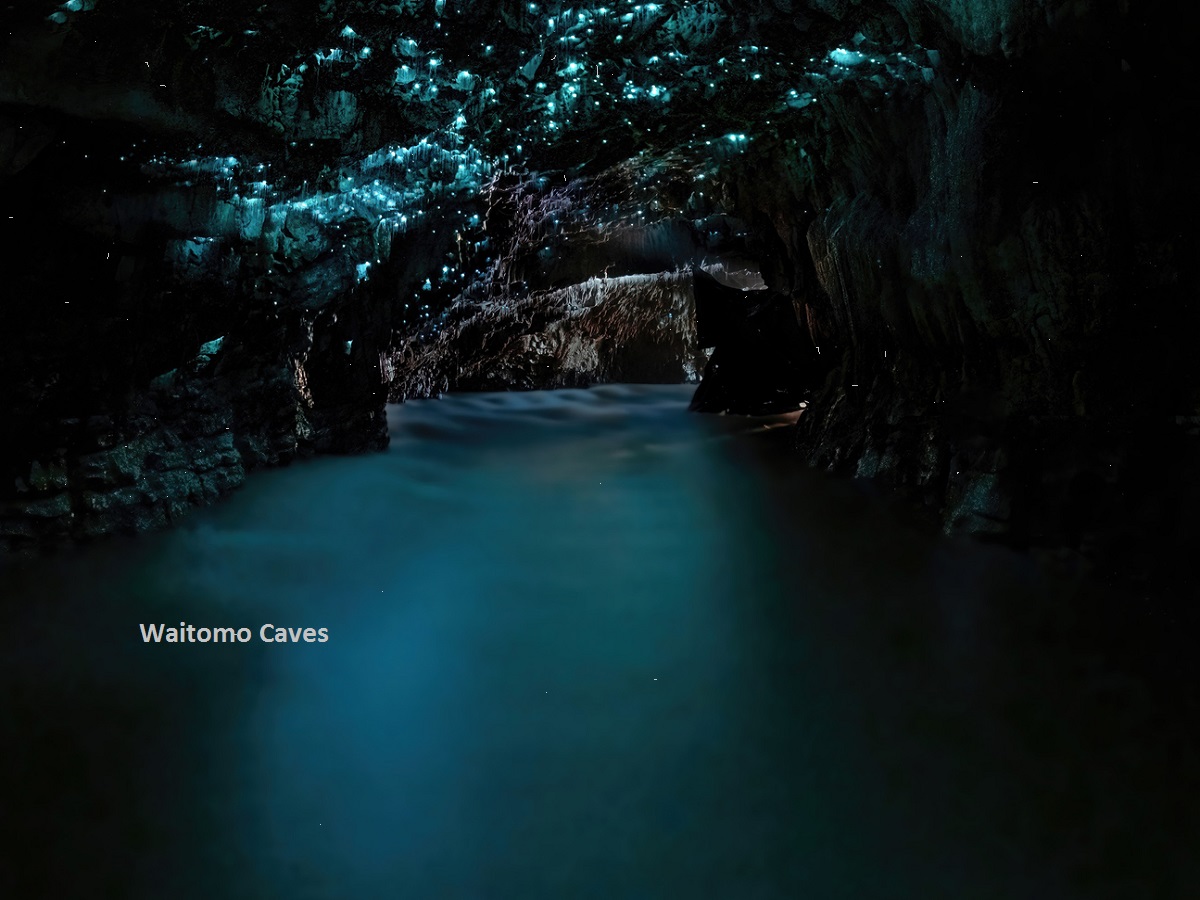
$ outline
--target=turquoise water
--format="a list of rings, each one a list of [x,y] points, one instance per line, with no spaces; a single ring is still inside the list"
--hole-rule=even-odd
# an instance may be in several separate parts
[[[390,408],[391,449],[377,456],[318,460],[255,475],[241,492],[166,533],[111,541],[2,575],[0,806],[12,836],[0,854],[0,893],[7,897],[250,898],[1065,898],[1194,896],[1199,778],[1190,684],[1169,689],[1120,622],[1093,627],[1019,555],[911,532],[862,489],[794,466],[755,422],[687,415],[688,387],[608,387],[588,391],[462,396]],[[248,627],[247,644],[144,644],[138,624]],[[328,628],[328,643],[266,644],[257,636],[263,626]]]

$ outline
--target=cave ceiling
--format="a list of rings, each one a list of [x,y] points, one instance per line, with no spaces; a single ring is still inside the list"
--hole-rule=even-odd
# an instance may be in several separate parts
[[[796,131],[825,96],[849,89],[883,103],[897,90],[914,89],[932,80],[941,52],[919,44],[922,19],[882,3],[872,11],[846,4],[683,2],[518,3],[439,0],[274,3],[257,6],[218,0],[70,1],[22,6],[11,32],[0,77],[0,99],[17,125],[7,153],[10,173],[26,165],[59,136],[55,115],[113,133],[111,140],[93,142],[66,128],[80,156],[101,153],[115,195],[123,183],[202,196],[207,214],[157,213],[193,244],[233,231],[252,238],[269,217],[301,212],[335,244],[341,239],[359,278],[388,253],[394,236],[436,218],[459,230],[478,225],[481,210],[471,202],[495,176],[578,177],[621,171],[630,180],[670,181],[680,200],[697,196],[756,141]],[[106,225],[129,241],[151,213],[121,211],[120,198]],[[616,218],[653,215],[632,192]]]
[[[216,0],[159,3],[70,0],[63,4],[30,4],[10,37],[0,99],[100,119],[125,119],[194,141],[195,164],[233,154],[238,169],[285,157],[300,171],[315,159],[363,160],[380,149],[399,152],[425,141],[463,154],[476,165],[568,168],[610,163],[631,155],[687,149],[692,156],[720,155],[722,139],[734,144],[819,97],[823,89],[849,78],[870,80],[886,95],[895,81],[918,79],[936,58],[911,41],[907,28],[891,8],[837,18],[790,4],[699,2],[569,4],[430,0],[384,3],[319,1],[248,6]]]

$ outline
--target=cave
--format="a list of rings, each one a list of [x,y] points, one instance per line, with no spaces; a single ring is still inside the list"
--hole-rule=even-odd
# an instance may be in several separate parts
[[[0,855],[0,894],[14,898],[918,898],[1185,898],[1200,894],[1200,724],[1196,550],[1200,543],[1200,287],[1189,254],[1200,251],[1200,173],[1187,132],[1199,110],[1186,29],[1158,3],[1120,0],[298,0],[31,0],[6,6],[0,56],[0,237],[5,253],[0,362],[7,439],[0,443],[0,803],[10,836]]]

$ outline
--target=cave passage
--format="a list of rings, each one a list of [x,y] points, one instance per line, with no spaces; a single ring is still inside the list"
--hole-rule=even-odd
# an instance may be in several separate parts
[[[858,487],[777,461],[768,436],[746,435],[764,421],[687,415],[691,387],[608,387],[547,393],[462,395],[389,407],[390,450],[366,457],[324,458],[260,474],[226,502],[194,514],[175,530],[78,549],[1,576],[0,662],[3,814],[24,839],[0,853],[0,892],[9,897],[816,898],[1075,898],[1184,896],[1196,873],[1194,709],[1132,649],[1133,638],[1092,609],[1086,629],[1053,602],[1054,585],[1016,554],[913,532]],[[251,628],[248,644],[144,644],[139,622]],[[262,624],[329,629],[327,643],[265,644],[257,638]]]

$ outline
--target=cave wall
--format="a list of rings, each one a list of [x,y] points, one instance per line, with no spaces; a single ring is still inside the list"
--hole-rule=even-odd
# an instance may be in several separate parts
[[[702,266],[742,288],[762,282],[745,223],[723,212],[721,205],[701,200],[668,166],[642,163],[612,167],[595,178],[509,174],[492,180],[483,194],[485,211],[477,228],[459,240],[460,255],[447,267],[471,274],[443,304],[444,312],[409,334],[399,335],[390,358],[391,398],[398,401],[456,391],[553,389],[609,383],[678,383],[698,381],[709,357],[698,340],[691,267]],[[436,293],[429,282],[413,295],[413,305]]]
[[[1191,348],[1198,331],[1196,274],[1189,265],[1199,233],[1178,214],[1197,197],[1195,168],[1181,165],[1178,116],[1195,107],[1157,66],[1177,47],[1124,5],[1119,11],[1088,4],[941,4],[936,17],[913,17],[917,4],[894,4],[911,27],[954,53],[920,91],[901,90],[885,101],[869,81],[850,82],[820,100],[796,131],[756,147],[735,178],[739,212],[778,253],[767,272],[772,287],[792,291],[822,353],[838,362],[797,427],[796,448],[807,463],[896,487],[949,532],[973,534],[1114,566],[1123,559],[1135,568],[1167,546],[1184,546],[1196,536],[1193,507],[1198,374]],[[850,4],[824,4],[850,16]]]
[[[401,343],[392,356],[391,394],[398,399],[436,397],[447,392],[574,388],[611,383],[697,383],[707,359],[697,340],[691,272],[590,279],[569,287],[533,292],[521,298],[511,297],[457,305],[433,339],[418,337]]]
[[[120,393],[87,394],[71,389],[47,399],[57,414],[49,416],[47,403],[33,409],[39,413],[4,450],[5,495],[0,498],[0,552],[19,555],[62,542],[155,529],[177,520],[193,507],[214,501],[240,485],[249,471],[317,453],[341,453],[383,449],[387,443],[381,353],[370,341],[371,329],[356,321],[354,303],[345,301],[318,312],[282,314],[238,323],[228,334],[203,344],[194,358],[144,383],[130,371]],[[38,374],[55,365],[70,373],[76,361],[37,356]],[[108,378],[121,375],[119,364],[106,359],[100,362]]]
[[[22,553],[55,543],[159,527],[239,486],[249,470],[320,452],[352,452],[387,445],[381,354],[390,336],[390,314],[358,276],[353,260],[327,252],[328,237],[311,218],[265,213],[247,227],[229,214],[232,205],[209,183],[188,186],[124,164],[123,158],[140,139],[132,132],[29,109],[12,109],[0,119],[0,144],[9,148],[0,177],[5,204],[2,240],[8,249],[6,327],[0,330],[0,366],[7,437],[0,449],[0,553]]]

